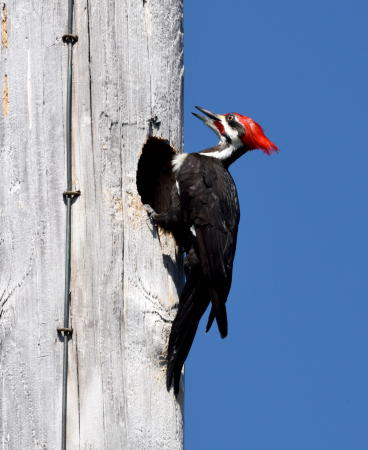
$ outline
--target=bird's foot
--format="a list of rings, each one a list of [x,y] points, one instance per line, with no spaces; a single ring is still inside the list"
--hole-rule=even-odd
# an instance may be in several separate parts
[[[154,223],[155,223],[155,219],[157,216],[158,215],[154,209],[148,204],[144,204],[144,208],[146,211],[149,217],[152,221]]]

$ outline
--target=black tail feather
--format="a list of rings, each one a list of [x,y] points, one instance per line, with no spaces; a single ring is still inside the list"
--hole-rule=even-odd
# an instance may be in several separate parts
[[[167,385],[168,391],[172,384],[174,388],[174,392],[176,396],[178,395],[181,375],[182,368],[186,359],[194,339],[195,335],[198,326],[199,320],[194,320],[191,324],[187,331],[186,336],[183,336],[182,341],[177,349],[170,355],[168,360],[167,375]]]
[[[225,338],[227,336],[228,332],[228,325],[226,307],[224,303],[222,303],[216,312],[216,320],[219,332],[220,332],[221,338]]]
[[[189,275],[180,298],[178,311],[172,325],[168,346],[167,361],[167,376],[166,381],[168,390],[173,386],[176,397],[178,395],[182,368],[190,350],[201,318],[211,301],[212,307],[206,329],[207,332],[212,324],[215,318],[222,338],[226,337],[228,330],[227,316],[225,302],[220,299],[218,294],[213,288],[209,288],[207,283],[199,273],[192,271]]]
[[[212,325],[215,318],[215,315],[213,307],[212,307],[209,315],[208,320],[206,327],[206,334],[209,331]]]
[[[198,280],[194,285],[189,281],[186,285],[180,298],[178,313],[173,323],[169,340],[167,362],[167,389],[169,390],[173,384],[175,396],[179,391],[180,380],[182,368],[190,350],[192,344],[201,318],[207,308],[209,303],[208,296],[205,295],[205,291]]]
[[[211,319],[211,313],[215,316],[219,331],[222,338],[226,338],[228,331],[228,325],[226,307],[225,302],[221,299],[216,291],[212,288],[209,289],[212,307],[209,319],[209,324],[206,324],[212,326],[213,319]]]

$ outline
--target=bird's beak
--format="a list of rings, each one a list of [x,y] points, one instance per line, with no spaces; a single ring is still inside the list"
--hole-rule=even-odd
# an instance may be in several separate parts
[[[221,134],[219,130],[215,124],[215,122],[221,122],[224,117],[223,115],[216,114],[210,111],[198,106],[196,106],[196,110],[197,109],[206,115],[207,116],[203,116],[199,114],[193,112],[192,114],[196,117],[201,120],[214,131],[220,136]]]

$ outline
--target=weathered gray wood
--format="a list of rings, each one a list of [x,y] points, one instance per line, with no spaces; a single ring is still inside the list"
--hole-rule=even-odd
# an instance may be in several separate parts
[[[171,236],[162,233],[158,239],[142,208],[135,181],[138,157],[149,132],[169,139],[174,146],[181,148],[182,88],[183,69],[182,52],[182,2],[178,0],[79,0],[75,9],[75,30],[80,40],[74,48],[73,183],[83,193],[73,206],[72,281],[71,321],[74,333],[70,346],[68,433],[68,449],[182,449],[182,408],[171,393],[166,392],[164,359],[168,335],[177,297],[177,287],[172,279],[181,280],[175,264],[175,246]],[[66,48],[60,41],[66,27],[67,1],[40,2],[33,0],[16,0],[6,5],[7,46],[2,36],[0,72],[2,98],[0,120],[0,283],[1,444],[3,449],[57,449],[60,445],[62,346],[55,329],[62,322],[65,207],[61,195],[66,183],[64,145]]]

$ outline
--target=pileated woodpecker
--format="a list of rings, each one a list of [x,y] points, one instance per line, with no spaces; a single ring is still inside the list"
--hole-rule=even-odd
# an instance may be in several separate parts
[[[211,308],[206,329],[207,333],[215,318],[222,339],[227,336],[228,328],[225,303],[231,286],[233,262],[236,247],[237,233],[240,214],[236,188],[228,169],[233,162],[248,151],[261,148],[268,155],[278,148],[266,137],[260,125],[248,117],[235,113],[230,113],[223,115],[215,114],[201,107],[195,107],[206,116],[192,113],[213,130],[220,138],[218,145],[196,153],[175,155],[172,160],[172,169],[175,180],[172,204],[168,212],[156,213],[150,206],[146,205],[147,212],[154,223],[173,232],[179,244],[184,250],[186,255],[184,263],[186,282],[180,297],[177,315],[173,322],[168,346],[167,365],[167,388],[174,386],[175,395],[178,395],[181,371],[192,344],[200,320],[210,303]]]

